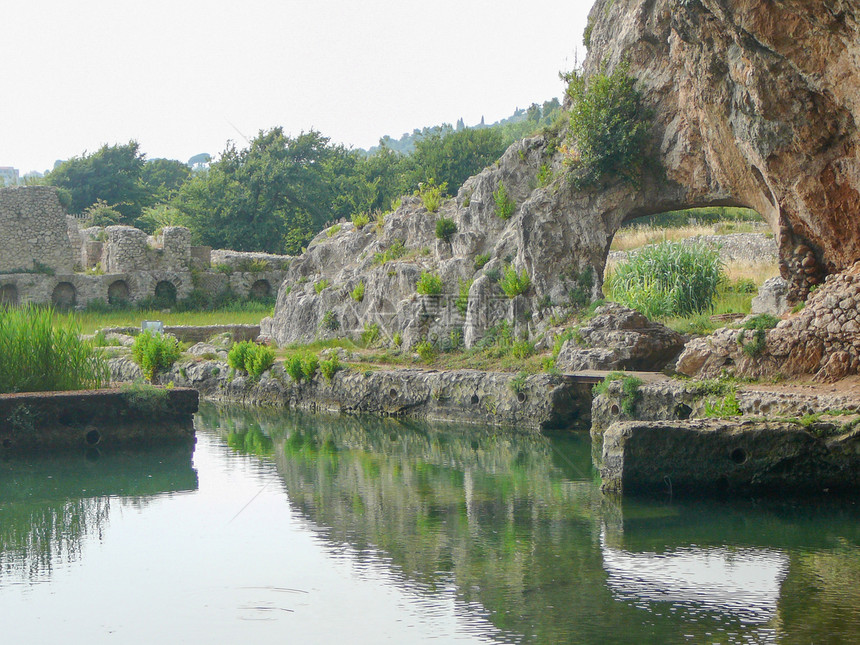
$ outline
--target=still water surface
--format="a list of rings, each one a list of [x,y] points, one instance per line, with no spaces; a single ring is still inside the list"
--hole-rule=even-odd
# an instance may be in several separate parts
[[[198,442],[194,452],[170,450],[0,462],[0,643],[413,643],[820,643],[860,643],[860,510],[852,501],[791,503],[642,501],[620,504],[599,495],[586,436],[559,438],[501,433],[488,429],[269,413],[203,405],[197,417]]]

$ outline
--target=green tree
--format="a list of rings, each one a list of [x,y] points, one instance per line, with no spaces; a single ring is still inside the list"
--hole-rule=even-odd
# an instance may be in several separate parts
[[[483,128],[481,129],[466,129],[458,132],[432,133],[417,143],[414,155],[414,170],[415,184],[433,179],[439,184],[446,183],[453,195],[467,179],[498,159],[509,144],[498,128]]]
[[[100,200],[112,205],[121,215],[121,223],[132,223],[141,213],[142,207],[148,203],[148,195],[141,180],[145,157],[139,150],[139,144],[133,140],[124,145],[103,146],[95,153],[82,155],[63,162],[47,175],[46,182],[65,190],[70,194],[69,210],[74,213],[80,213]]]
[[[174,160],[160,158],[146,161],[142,167],[141,176],[141,181],[148,195],[149,205],[167,202],[176,195],[184,182],[189,178],[191,171],[187,164]]]
[[[231,142],[218,161],[183,185],[175,203],[187,220],[196,238],[202,242],[216,247],[247,251],[264,251],[278,253],[298,253],[333,214],[333,173],[340,164],[335,157],[347,154],[343,146],[329,146],[329,139],[314,131],[303,133],[294,138],[287,136],[280,127],[267,131],[261,131],[247,149],[239,150]]]

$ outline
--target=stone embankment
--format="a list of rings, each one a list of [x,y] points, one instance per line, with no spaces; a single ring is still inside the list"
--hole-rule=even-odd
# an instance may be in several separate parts
[[[484,372],[474,370],[434,371],[415,369],[369,370],[339,370],[329,382],[320,373],[310,380],[294,381],[278,363],[255,381],[230,369],[225,360],[192,360],[179,361],[168,373],[159,375],[159,382],[197,389],[203,398],[214,401],[281,407],[298,410],[413,417],[422,419],[516,427],[523,429],[588,429],[590,422],[590,387],[575,383],[570,378],[543,374],[521,377],[515,374]],[[142,377],[139,367],[126,357],[110,359],[112,380],[131,381]]]
[[[194,442],[193,416],[198,406],[198,392],[189,388],[158,389],[145,387],[133,387],[128,389],[10,394],[0,394],[0,456],[28,452],[40,453],[98,448],[126,448]]]
[[[592,414],[593,457],[600,470],[604,488],[608,492],[664,492],[676,494],[721,493],[785,493],[857,490],[860,485],[860,392],[810,394],[758,387],[738,388],[730,383],[668,380],[640,385],[632,394],[620,380],[608,384],[605,391],[593,399]],[[703,418],[713,414],[722,418]]]

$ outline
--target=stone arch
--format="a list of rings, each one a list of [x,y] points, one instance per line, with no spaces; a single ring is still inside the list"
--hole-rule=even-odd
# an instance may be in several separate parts
[[[111,304],[119,304],[127,302],[130,298],[130,291],[127,283],[123,280],[116,280],[109,285],[108,290],[108,302]]]
[[[0,306],[17,306],[19,302],[19,296],[17,286],[13,284],[4,284],[0,289]]]
[[[263,300],[269,298],[272,292],[271,284],[268,280],[260,279],[255,281],[251,287],[249,295],[251,299],[258,300]]]
[[[52,303],[55,308],[63,310],[75,308],[77,293],[74,285],[68,282],[60,282],[54,289],[52,293]]]
[[[158,306],[169,307],[176,304],[177,294],[177,287],[171,282],[167,280],[161,280],[155,286],[154,297]]]

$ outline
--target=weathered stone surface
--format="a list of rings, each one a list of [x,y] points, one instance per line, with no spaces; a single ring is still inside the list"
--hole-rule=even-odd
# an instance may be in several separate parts
[[[198,406],[198,394],[194,389],[173,388],[156,395],[149,391],[99,390],[91,391],[0,394],[0,455],[37,451],[44,452],[85,449],[89,447],[120,448],[163,445],[169,443],[188,443],[194,440],[193,416]]]
[[[686,421],[617,422],[611,425],[604,435],[601,473],[604,491],[613,493],[664,492],[673,494],[787,492],[856,491],[860,486],[860,428],[841,433],[829,434],[830,428],[820,433],[815,427],[807,429],[797,423],[754,420],[731,421],[721,420],[690,420]]]
[[[661,324],[652,322],[639,312],[617,303],[608,303],[597,308],[594,316],[580,329],[578,338],[565,342],[556,360],[556,366],[563,371],[599,370],[659,371],[675,358],[684,347],[685,337]]]
[[[240,373],[232,373],[225,361],[180,361],[167,373],[158,375],[159,382],[196,388],[205,399],[315,411],[323,410],[351,414],[365,413],[518,427],[522,429],[587,427],[590,422],[590,387],[582,387],[563,377],[539,374],[527,377],[514,387],[518,375],[462,370],[443,372],[406,369],[361,372],[353,370],[338,371],[330,383],[319,374],[311,381],[295,382],[278,363],[255,382]],[[109,360],[113,381],[133,379],[140,369],[125,356]]]
[[[58,200],[55,188],[44,186],[0,189],[0,273],[37,270],[37,263],[57,273],[71,273],[75,261],[70,236],[70,225]]]
[[[779,241],[782,276],[790,282],[793,298],[801,297],[827,274],[843,271],[860,259],[860,171],[858,118],[860,78],[860,43],[857,4],[843,0],[778,0],[766,3],[755,0],[698,0],[690,3],[673,0],[598,0],[588,17],[592,27],[586,73],[612,68],[627,59],[647,106],[652,110],[653,145],[666,172],[667,184],[660,189],[663,195],[674,193],[679,206],[712,203],[738,204],[755,208],[769,222]]]
[[[767,279],[760,289],[756,297],[752,298],[751,309],[751,313],[756,314],[766,313],[777,316],[781,315],[789,309],[788,300],[788,284],[783,278],[779,277]]]
[[[722,329],[707,337],[693,340],[686,347],[677,364],[677,372],[700,378],[716,377],[724,372],[738,377],[761,378],[813,374],[818,380],[831,381],[860,372],[860,334],[858,330],[858,315],[860,299],[860,261],[845,273],[828,276],[824,286],[810,295],[803,310],[780,322],[776,328],[766,332],[765,345],[759,354],[749,356],[738,341],[740,331],[733,329]],[[743,337],[743,343],[750,343],[752,332],[746,331]]]

